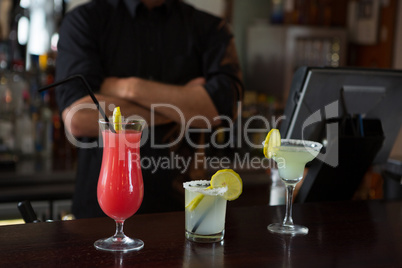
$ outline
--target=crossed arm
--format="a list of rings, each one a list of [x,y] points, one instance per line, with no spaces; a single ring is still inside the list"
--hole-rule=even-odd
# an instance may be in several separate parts
[[[105,79],[101,87],[100,94],[95,95],[101,103],[105,103],[106,110],[105,112],[107,116],[111,116],[113,111],[110,107],[120,106],[123,116],[127,116],[137,115],[146,120],[148,124],[156,125],[171,122],[185,123],[189,122],[190,126],[195,127],[204,127],[210,124],[213,126],[219,125],[218,112],[210,97],[203,86],[206,83],[204,78],[196,78],[190,81],[185,86],[170,85],[134,77],[124,78],[117,78],[114,77]],[[92,108],[88,108],[88,105],[93,104],[89,96],[79,99],[63,111],[62,116],[68,131],[73,135],[78,137],[83,136],[98,136],[98,122],[99,114],[97,110]],[[164,104],[155,106],[152,104]],[[193,120],[196,115],[198,119]]]

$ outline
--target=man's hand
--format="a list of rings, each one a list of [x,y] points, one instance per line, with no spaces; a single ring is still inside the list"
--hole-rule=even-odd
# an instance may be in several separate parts
[[[79,137],[95,137],[99,134],[98,127],[98,120],[100,116],[98,110],[90,97],[86,96],[76,101],[68,107],[62,112],[62,117],[67,130],[74,136]],[[121,107],[122,112],[125,117],[136,115],[144,119],[149,126],[164,124],[172,122],[172,120],[157,113],[152,114],[149,110],[135,103],[122,98],[118,98],[101,94],[96,94],[96,97],[101,105],[103,105],[107,117],[112,116],[113,108],[117,106]]]

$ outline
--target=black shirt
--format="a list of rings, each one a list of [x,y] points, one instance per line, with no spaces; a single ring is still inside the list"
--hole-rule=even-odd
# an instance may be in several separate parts
[[[180,1],[168,0],[162,6],[149,10],[139,0],[94,0],[67,13],[61,25],[56,70],[56,79],[59,80],[75,74],[81,74],[86,78],[94,91],[98,91],[103,80],[108,76],[127,77],[134,76],[170,84],[183,85],[192,79],[201,76],[206,78],[205,88],[216,107],[220,115],[233,117],[237,102],[241,97],[241,82],[239,66],[234,46],[233,37],[224,21],[207,13],[199,11]],[[73,213],[79,218],[103,215],[98,205],[96,197],[96,188],[102,157],[100,148],[79,148],[76,191],[73,201]],[[147,163],[147,167],[142,169],[144,181],[144,200],[139,212],[159,212],[179,209],[180,205],[170,196],[171,180],[184,171],[171,166],[154,171],[156,167]],[[77,100],[88,94],[78,82],[66,84],[57,88],[56,95],[60,110],[62,111]],[[171,157],[172,149],[153,149],[149,141],[141,145],[141,157]],[[157,126],[149,129],[158,144],[170,141],[165,135],[179,126],[171,124]],[[93,140],[83,138],[80,142],[89,142]]]

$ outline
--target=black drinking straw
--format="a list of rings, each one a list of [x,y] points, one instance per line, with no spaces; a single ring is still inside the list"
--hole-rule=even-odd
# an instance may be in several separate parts
[[[92,90],[89,84],[85,78],[81,75],[74,75],[65,79],[51,84],[39,89],[38,92],[42,92],[62,84],[69,82],[73,80],[78,79],[83,83],[91,98],[95,104],[98,110],[104,119],[106,123],[110,125],[109,119],[107,117],[105,113],[101,107]],[[112,126],[111,125],[110,130],[115,133],[114,127]]]
[[[191,231],[193,233],[195,233],[199,227],[200,225],[207,215],[209,213],[210,209],[209,209],[207,210],[206,210],[193,227]]]

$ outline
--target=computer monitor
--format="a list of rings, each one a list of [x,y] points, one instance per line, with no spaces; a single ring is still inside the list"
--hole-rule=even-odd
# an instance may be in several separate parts
[[[370,165],[386,163],[402,123],[402,71],[396,70],[353,68],[301,67],[295,72],[285,110],[285,118],[281,123],[280,130],[283,138],[302,139],[322,142],[326,151],[313,161],[296,197],[296,202],[301,202],[329,200],[351,199]],[[358,131],[351,140],[340,139],[345,132],[345,124],[341,124],[347,119],[347,127]]]

